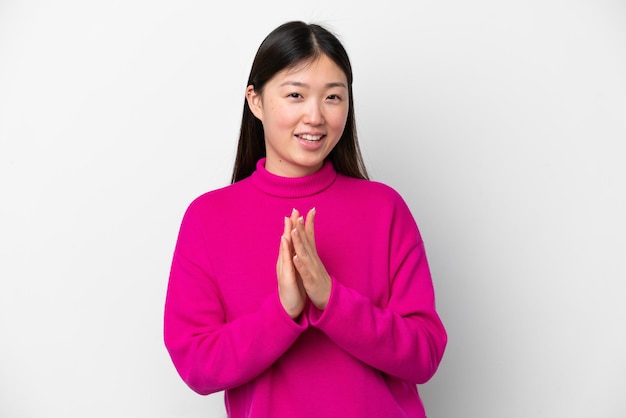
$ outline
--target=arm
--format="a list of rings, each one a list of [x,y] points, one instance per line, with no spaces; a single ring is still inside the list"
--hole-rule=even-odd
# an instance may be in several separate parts
[[[280,303],[277,291],[269,296],[256,312],[228,321],[225,316],[222,299],[209,264],[203,254],[207,248],[203,225],[192,211],[188,211],[182,224],[172,264],[166,298],[164,322],[164,333],[165,343],[174,364],[182,379],[196,392],[206,394],[234,387],[247,382],[263,372],[288,349],[307,326],[291,320]]]
[[[399,199],[392,219],[389,240],[389,278],[380,278],[390,282],[390,296],[388,304],[384,307],[376,306],[365,296],[345,286],[337,280],[333,280],[327,304],[312,304],[308,313],[310,324],[325,332],[336,344],[358,359],[383,372],[414,383],[423,383],[431,378],[440,363],[447,341],[446,332],[435,309],[433,285],[422,241],[412,216],[403,201]]]
[[[366,297],[334,280],[330,299],[325,310],[320,311],[312,307],[309,316],[311,325],[321,329],[338,345],[358,359],[383,372],[413,383],[423,383],[430,379],[437,369],[442,357],[447,341],[447,335],[432,303],[432,288],[426,262],[423,256],[423,245],[414,249],[400,272],[403,277],[396,277],[392,289],[392,295],[388,306],[384,308],[377,307]]]

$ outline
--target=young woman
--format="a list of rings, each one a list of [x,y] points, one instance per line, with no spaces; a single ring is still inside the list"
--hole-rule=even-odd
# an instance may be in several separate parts
[[[391,187],[368,180],[357,142],[352,90],[352,69],[346,52],[337,38],[321,26],[289,21],[268,34],[257,52],[249,77],[232,185],[199,196],[185,212],[173,258],[165,308],[165,344],[182,379],[200,395],[224,390],[228,417],[426,417],[416,385],[432,378],[443,356],[448,336],[435,309],[434,291],[422,239],[406,203]]]

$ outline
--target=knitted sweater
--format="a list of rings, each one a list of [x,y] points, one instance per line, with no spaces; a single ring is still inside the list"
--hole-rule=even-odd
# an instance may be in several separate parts
[[[408,207],[397,192],[382,183],[351,178],[337,173],[329,161],[315,174],[299,178],[283,178],[265,171],[263,158],[251,176],[236,183],[200,196],[189,205],[183,219],[173,257],[165,305],[164,328],[165,345],[180,376],[196,393],[207,394],[225,390],[225,405],[229,417],[297,418],[316,417],[367,418],[426,417],[416,385],[431,379],[441,361],[447,340],[446,332],[435,309],[433,286],[421,236]],[[317,252],[332,279],[332,290],[326,309],[320,312],[309,300],[299,320],[292,320],[283,309],[278,296],[276,266],[284,217],[290,215],[293,207],[304,213],[316,207],[315,232]]]

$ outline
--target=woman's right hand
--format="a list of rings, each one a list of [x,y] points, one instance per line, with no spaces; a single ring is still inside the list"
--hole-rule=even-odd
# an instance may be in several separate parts
[[[293,257],[294,253],[293,244],[291,237],[291,232],[294,228],[299,215],[298,211],[294,209],[290,218],[285,217],[284,222],[284,231],[281,240],[277,264],[277,274],[279,298],[282,305],[285,310],[292,319],[298,318],[303,311],[306,299],[306,293],[301,279],[293,263]]]

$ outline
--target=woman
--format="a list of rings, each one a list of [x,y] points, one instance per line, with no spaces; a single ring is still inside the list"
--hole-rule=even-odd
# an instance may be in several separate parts
[[[191,203],[183,219],[173,259],[165,307],[165,344],[181,377],[196,393],[207,394],[224,390],[228,417],[426,417],[416,386],[432,378],[441,360],[448,337],[435,309],[433,286],[420,234],[405,201],[390,187],[368,180],[357,142],[352,91],[352,72],[347,53],[337,38],[321,26],[290,21],[271,32],[258,49],[249,77],[232,185],[204,194]]]

